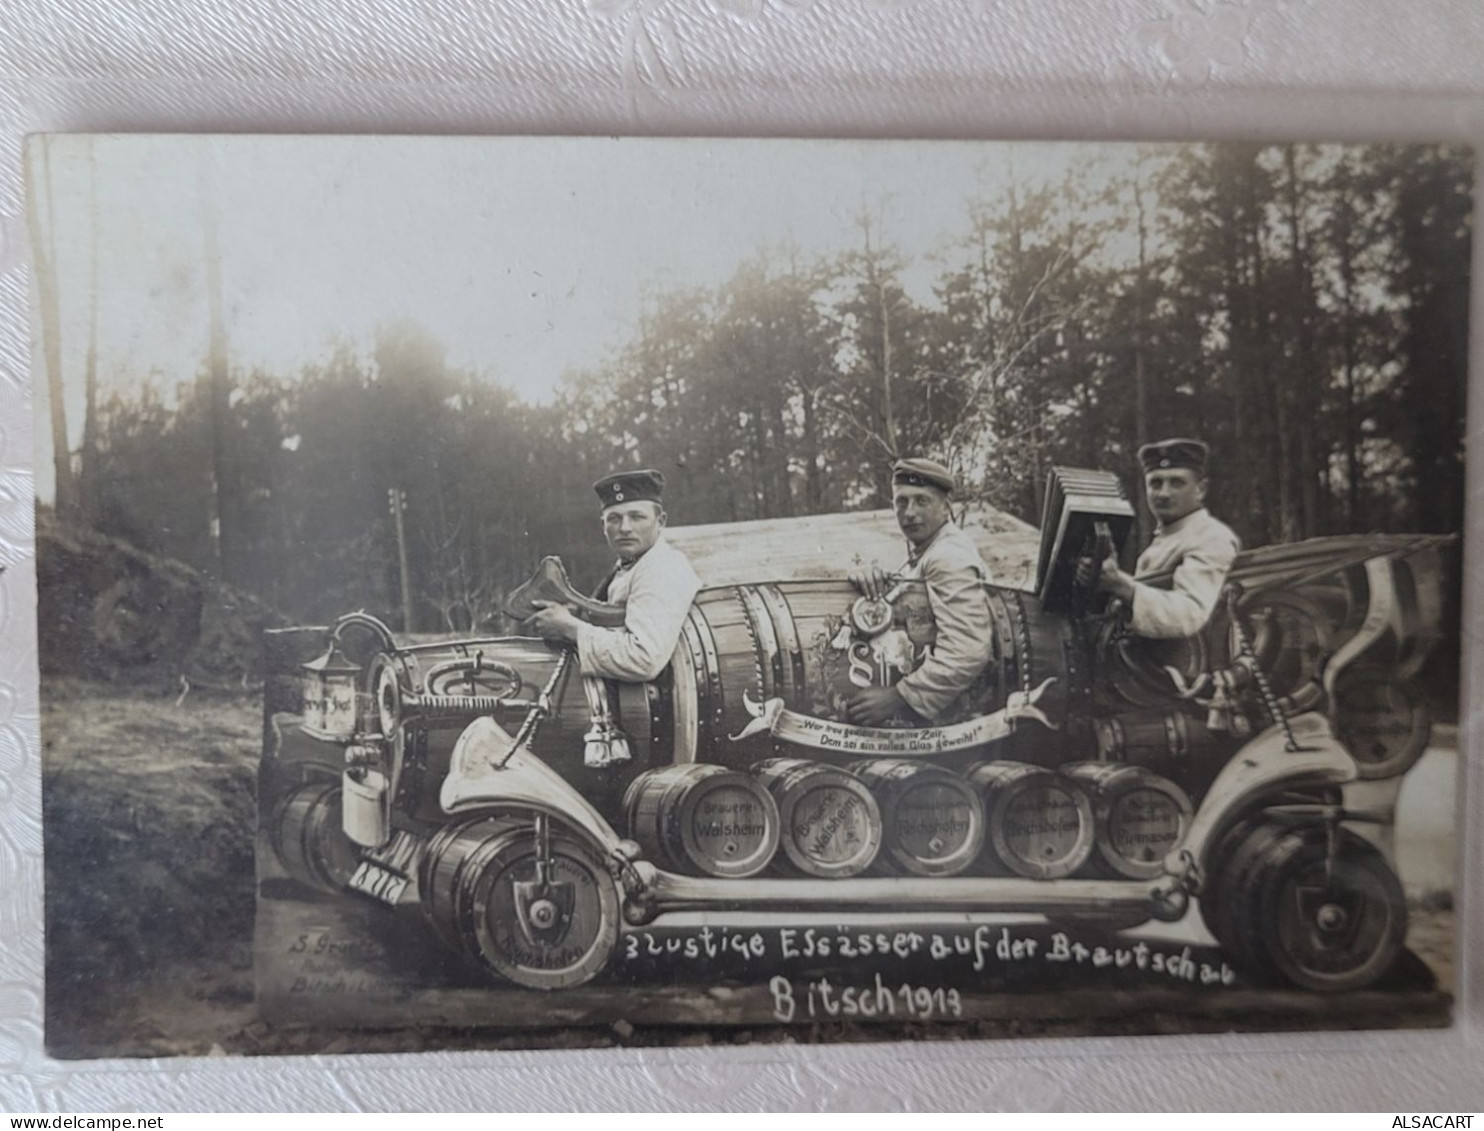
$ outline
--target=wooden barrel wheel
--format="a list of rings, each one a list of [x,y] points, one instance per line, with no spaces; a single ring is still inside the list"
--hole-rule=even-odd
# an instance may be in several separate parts
[[[1378,851],[1356,835],[1340,829],[1332,860],[1327,832],[1317,827],[1291,831],[1263,854],[1255,879],[1260,938],[1269,961],[1285,979],[1303,988],[1325,992],[1341,992],[1368,987],[1389,970],[1402,950],[1407,928],[1405,898],[1398,878]]]
[[[1268,822],[1235,828],[1222,845],[1239,836],[1235,850],[1220,867],[1215,888],[1203,902],[1202,918],[1232,959],[1256,977],[1276,977],[1301,988],[1323,992],[1341,992],[1368,987],[1389,970],[1401,952],[1406,932],[1406,905],[1399,881],[1378,850],[1345,829],[1336,832],[1332,860],[1329,832],[1322,826],[1292,828]]]
[[[425,865],[424,907],[441,936],[501,977],[526,988],[549,990],[579,985],[592,979],[606,966],[618,938],[620,903],[617,887],[597,853],[571,832],[554,825],[549,834],[550,873],[544,878],[539,874],[537,835],[531,821],[496,818],[469,823],[437,836]]]
[[[343,828],[341,787],[338,782],[314,782],[300,786],[285,796],[276,808],[271,833],[272,845],[290,876],[326,891],[339,892],[345,888],[359,863],[359,849],[345,834]]]
[[[1215,938],[1220,939],[1216,921],[1216,912],[1227,895],[1226,882],[1229,878],[1229,870],[1225,865],[1245,840],[1260,824],[1260,818],[1248,817],[1237,821],[1223,833],[1216,842],[1216,847],[1209,855],[1209,859],[1214,862],[1206,875],[1196,898],[1198,912],[1207,931]]]
[[[419,863],[418,882],[423,911],[446,946],[461,952],[465,949],[459,923],[457,901],[468,859],[487,839],[520,828],[523,822],[511,817],[482,817],[470,821],[446,825],[432,836]]]
[[[1270,979],[1274,973],[1265,959],[1259,936],[1260,916],[1252,876],[1263,855],[1286,829],[1259,816],[1239,822],[1223,836],[1198,901],[1203,922],[1222,948],[1248,976],[1259,980]]]

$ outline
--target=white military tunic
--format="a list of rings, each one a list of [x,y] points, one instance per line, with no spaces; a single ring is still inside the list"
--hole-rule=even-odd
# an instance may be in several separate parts
[[[582,623],[578,627],[577,642],[580,671],[585,676],[640,682],[654,679],[672,659],[687,613],[702,584],[685,555],[661,538],[629,567],[621,566],[609,583],[606,599],[612,602],[626,601],[625,623],[622,628],[604,628]]]
[[[1214,610],[1232,563],[1240,549],[1240,541],[1232,530],[1202,507],[1198,509],[1185,517],[1157,530],[1150,545],[1137,560],[1130,624],[1133,634],[1155,638],[1174,638],[1194,635],[1206,625]],[[1153,585],[1141,580],[1174,570],[1167,587]]]
[[[972,539],[953,523],[947,522],[920,552],[912,553],[898,575],[906,580],[924,580],[936,626],[936,640],[921,665],[896,684],[897,691],[912,709],[930,721],[936,721],[962,693],[972,685],[987,665],[992,651],[992,621],[984,583],[990,580],[989,571]]]

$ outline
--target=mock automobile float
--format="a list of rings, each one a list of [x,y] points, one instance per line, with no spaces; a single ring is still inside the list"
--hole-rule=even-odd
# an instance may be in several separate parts
[[[1185,917],[1193,900],[1207,929],[1248,977],[1325,992],[1373,985],[1399,957],[1407,911],[1390,853],[1399,781],[1427,747],[1431,723],[1418,675],[1443,631],[1442,537],[1348,535],[1251,550],[1236,559],[1218,608],[1200,634],[1171,642],[1137,638],[1080,583],[1076,565],[1124,539],[1133,513],[1110,475],[1057,468],[1048,487],[1035,591],[986,586],[993,622],[992,659],[976,686],[938,723],[862,728],[843,723],[842,699],[857,687],[889,685],[914,668],[936,636],[923,583],[901,582],[882,602],[863,598],[845,578],[708,587],[695,599],[670,667],[651,683],[584,679],[571,652],[522,636],[402,643],[375,617],[353,612],[332,625],[268,632],[260,813],[279,865],[305,885],[421,912],[442,942],[508,983],[547,991],[580,984],[601,974],[625,931],[664,925],[667,915],[702,910],[714,926],[762,911],[799,914],[1020,913],[1086,929],[1117,930]],[[579,597],[552,558],[508,606],[519,615],[536,595],[561,600],[596,624],[622,623],[622,609]]]

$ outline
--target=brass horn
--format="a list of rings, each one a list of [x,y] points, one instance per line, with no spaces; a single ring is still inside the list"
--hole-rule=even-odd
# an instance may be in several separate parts
[[[511,593],[505,602],[504,611],[516,620],[524,621],[540,610],[535,601],[541,600],[563,605],[583,620],[600,627],[621,627],[624,623],[625,605],[598,601],[581,594],[573,587],[559,557],[549,556],[543,559],[529,580]]]

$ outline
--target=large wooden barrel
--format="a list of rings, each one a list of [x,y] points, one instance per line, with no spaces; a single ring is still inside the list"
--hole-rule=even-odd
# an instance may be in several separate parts
[[[1111,763],[1082,763],[1062,767],[1062,772],[1086,786],[1092,799],[1098,857],[1118,875],[1140,880],[1161,875],[1165,856],[1183,842],[1194,811],[1188,795],[1172,781],[1140,766]]]
[[[298,787],[283,798],[274,812],[270,833],[274,847],[289,874],[295,878],[327,890],[340,891],[348,883],[359,862],[359,849],[344,832],[341,788],[339,782],[313,782]]]
[[[965,775],[983,799],[988,844],[994,859],[1015,874],[1035,879],[1053,879],[1068,876],[1086,863],[1095,845],[1095,827],[1090,796],[1080,782],[1044,768],[1020,762],[996,761],[974,764]]]
[[[853,624],[852,610],[861,595],[846,579],[747,584],[701,591],[685,623],[677,662],[674,741],[678,759],[745,767],[778,753],[768,733],[732,741],[754,717],[748,705],[779,698],[791,710],[839,723],[838,705],[867,678],[876,686],[890,685],[906,673],[892,666],[932,645],[937,635],[924,582],[900,584],[889,628],[870,635]],[[1002,708],[1009,692],[1045,687],[1038,705],[1059,729],[1053,730],[1035,722],[1023,724],[998,744],[996,751],[1023,761],[1053,762],[1092,755],[1089,730],[1078,722],[1087,712],[1091,691],[1085,645],[1068,617],[1043,613],[1031,594],[989,586],[988,593],[994,644],[991,662],[958,706],[965,717]]]
[[[801,759],[777,758],[758,762],[751,770],[770,793],[779,809],[781,851],[775,859],[775,869],[784,873],[833,878],[851,877],[867,869],[876,859],[882,840],[881,810],[869,789],[857,778],[836,767]]]
[[[767,788],[747,774],[715,765],[672,765],[643,773],[631,783],[622,802],[631,836],[659,864],[676,870],[730,878],[753,876],[769,865],[780,843],[779,810]]]
[[[988,591],[995,646],[987,672],[988,697],[980,706],[985,711],[1001,708],[1010,692],[1043,689],[1037,706],[1051,722],[1051,728],[1033,721],[1015,723],[1011,734],[994,745],[994,753],[1000,757],[1052,767],[1074,758],[1094,756],[1091,732],[1086,720],[1091,714],[1092,692],[1090,650],[1079,621],[1062,614],[1045,612],[1036,597],[1022,591],[991,586]]]
[[[984,821],[979,795],[964,777],[936,765],[902,759],[879,759],[854,763],[849,769],[867,785],[882,811],[882,855],[903,871],[920,876],[951,876],[966,869],[978,855],[983,845]]]

